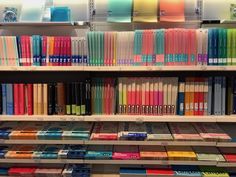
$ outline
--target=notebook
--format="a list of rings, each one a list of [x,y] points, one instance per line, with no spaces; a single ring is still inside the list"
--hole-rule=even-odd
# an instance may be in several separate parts
[[[56,7],[68,7],[71,11],[71,21],[89,21],[89,0],[71,0],[67,1],[61,0],[53,0],[53,5]]]
[[[45,5],[45,0],[38,0],[33,3],[32,2],[31,0],[22,0],[22,6],[20,18],[20,22],[40,22],[42,21]]]
[[[160,0],[160,21],[177,22],[184,22],[185,20],[184,10],[185,8],[184,0]]]
[[[144,0],[146,1],[140,0],[137,0],[133,1],[133,22],[157,22],[157,18],[158,4],[158,0]]]
[[[108,0],[108,14],[107,21],[110,22],[131,22],[132,8],[132,0]]]
[[[166,147],[158,146],[140,146],[139,148],[140,154],[140,158],[143,159],[148,160],[152,159],[159,160],[167,160],[168,158],[165,148]]]
[[[230,20],[230,12],[231,4],[235,4],[235,1],[233,0],[221,1],[223,0],[205,0],[203,1],[202,20]]]

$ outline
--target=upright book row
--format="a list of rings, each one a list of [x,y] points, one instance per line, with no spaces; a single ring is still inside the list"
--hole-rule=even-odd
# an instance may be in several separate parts
[[[12,36],[4,36],[0,37],[0,64],[4,66],[8,65],[13,66],[62,66],[75,66],[79,65],[88,66],[114,66],[118,65],[135,66],[154,66],[193,65],[236,65],[236,29],[160,29],[158,30],[141,30],[126,32],[87,32],[87,38],[75,37],[56,37],[33,35],[35,36],[22,36],[18,37]]]
[[[226,115],[236,114],[236,79],[223,77],[189,77],[185,78],[171,77],[146,77],[140,78],[126,77],[122,77],[117,79],[111,78],[100,78],[88,79],[84,81],[69,83],[47,83],[25,84],[1,84],[0,99],[0,110],[2,115],[22,115],[26,114],[31,115],[80,115],[103,114],[109,115],[113,114],[132,115],[194,115],[198,116],[205,115]]]

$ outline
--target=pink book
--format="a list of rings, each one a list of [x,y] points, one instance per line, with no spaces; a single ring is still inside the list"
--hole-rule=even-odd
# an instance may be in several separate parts
[[[109,66],[112,66],[113,65],[114,51],[114,35],[112,31],[110,34],[110,55],[109,62]]]
[[[159,102],[158,109],[158,114],[161,115],[163,114],[163,98],[164,94],[163,89],[163,83],[161,78],[159,78],[159,85],[158,83],[159,87],[158,88],[159,92],[158,92],[159,94],[158,98],[159,98],[158,104]]]
[[[139,160],[140,158],[139,150],[138,146],[114,146],[114,148],[112,158],[115,160]]]
[[[150,81],[150,88],[149,95],[150,101],[149,99],[150,103],[150,115],[153,115],[154,105],[154,78],[151,78]]]
[[[136,107],[135,114],[140,114],[141,102],[142,93],[141,90],[141,83],[139,79],[137,77],[136,81],[136,85],[135,98],[135,105]]]
[[[90,138],[92,140],[117,140],[118,138],[118,128],[117,124],[112,123],[108,122],[104,122],[106,123],[96,123],[93,130],[92,134]]]
[[[104,65],[106,66],[107,65],[108,55],[108,49],[109,51],[108,44],[108,32],[105,32],[104,35]]]
[[[134,114],[135,113],[136,101],[136,96],[135,98],[136,92],[136,79],[134,78],[132,78],[131,94],[131,114]]]
[[[196,65],[197,59],[196,61],[197,51],[197,42],[196,31],[195,29],[191,29],[190,31],[191,37],[191,44],[192,42],[191,47],[191,63],[192,65]]]
[[[25,41],[25,36],[21,36],[21,53],[22,51],[21,62],[22,66],[25,66],[26,64],[26,60],[25,62],[26,58],[26,54]]]
[[[153,97],[154,111],[153,110],[155,116],[156,115],[158,114],[159,97],[158,84],[158,79],[155,78],[154,81],[154,89],[153,93],[154,91],[153,95],[154,99]]]
[[[145,91],[145,100],[146,112],[145,110],[146,114],[149,114],[150,112],[150,78],[146,78],[145,80],[146,84]]]

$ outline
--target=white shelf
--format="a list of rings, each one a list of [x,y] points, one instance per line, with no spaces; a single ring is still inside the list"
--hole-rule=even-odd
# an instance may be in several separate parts
[[[186,165],[186,164],[190,165],[194,165],[211,166],[216,166],[217,164],[217,162],[209,161],[184,161],[160,160],[84,160],[84,163],[89,164],[113,164],[130,165]]]
[[[0,71],[33,71],[37,72],[42,71],[46,71],[51,72],[55,71],[66,72],[71,71],[90,72],[88,71],[95,72],[123,72],[121,71],[128,72],[141,71],[145,72],[156,71],[162,72],[181,71],[191,71],[189,72],[196,71],[200,71],[204,72],[209,71],[234,71],[236,70],[236,66],[0,66]]]
[[[0,26],[8,27],[9,26],[13,26],[15,27],[19,26],[36,27],[34,26],[38,27],[42,27],[46,26],[44,27],[53,26],[89,26],[90,24],[90,22],[81,22],[83,21],[79,22],[80,21],[76,22],[78,21],[74,22],[4,22],[0,23]]]
[[[154,116],[132,115],[100,115],[82,116],[60,115],[34,115],[30,116],[26,115],[15,115],[11,116],[7,115],[1,115],[0,117],[0,121],[75,121],[96,122],[217,122],[217,118],[223,122],[236,122],[236,116],[180,116],[176,115],[170,116]],[[229,117],[231,118],[226,118]]]
[[[213,147],[217,146],[216,142],[212,142],[192,141],[118,141],[120,140],[114,141],[105,141],[81,140],[4,140],[0,139],[0,144],[67,144],[78,145],[76,144],[83,145],[134,145],[153,146],[187,146],[185,145],[192,146],[213,146]]]

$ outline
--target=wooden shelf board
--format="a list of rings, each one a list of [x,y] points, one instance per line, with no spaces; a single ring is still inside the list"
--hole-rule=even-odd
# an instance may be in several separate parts
[[[0,163],[23,163],[21,164],[27,163],[28,165],[28,163],[32,164],[30,163],[37,164],[71,164],[69,163],[76,164],[82,164],[85,162],[82,160],[75,160],[59,159],[0,159]]]
[[[83,145],[84,143],[84,141],[82,140],[0,140],[0,144],[53,144],[51,145],[56,144],[60,144],[71,145],[69,144],[78,145],[76,144],[80,145]]]
[[[234,142],[218,142],[217,145],[217,147],[236,147],[236,143]]]
[[[122,71],[126,72],[141,71],[151,72],[152,71],[166,72],[177,71],[191,71],[189,72],[196,71],[204,71],[202,72],[211,71],[234,71],[236,70],[236,66],[0,66],[0,71],[36,71],[34,72],[41,71],[49,71],[47,72],[58,71],[64,72],[71,71],[78,71],[83,72],[85,71],[90,72],[88,71],[97,72],[113,72],[118,71],[116,72]]]
[[[217,165],[219,167],[236,167],[236,163],[222,162],[218,162]]]

